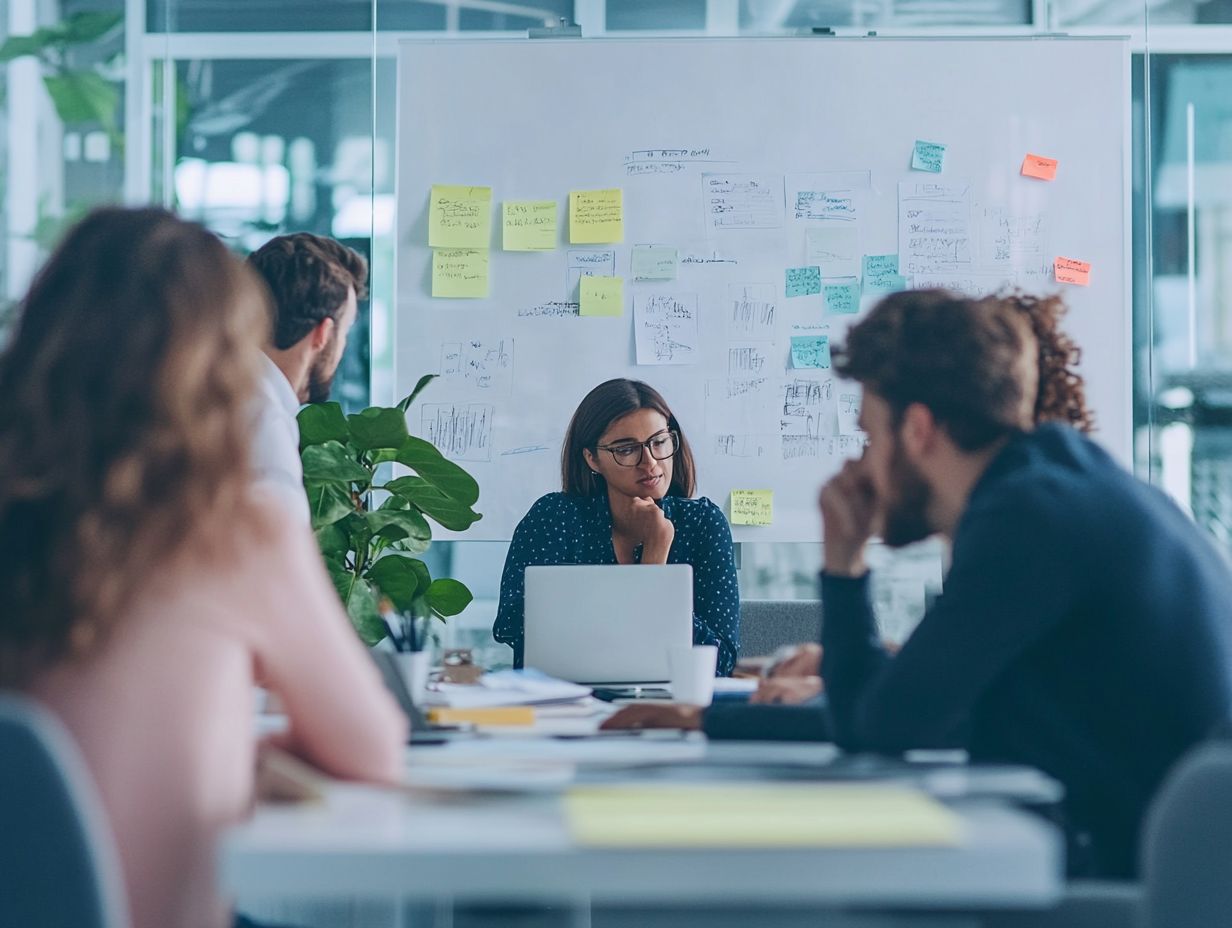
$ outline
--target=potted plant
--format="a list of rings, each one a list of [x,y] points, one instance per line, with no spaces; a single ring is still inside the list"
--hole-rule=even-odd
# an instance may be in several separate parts
[[[373,407],[345,416],[337,402],[307,405],[298,415],[305,486],[310,506],[312,525],[333,582],[361,639],[373,646],[388,634],[377,607],[383,596],[402,614],[442,619],[460,613],[474,598],[465,585],[455,579],[432,578],[426,564],[415,556],[430,547],[432,533],[428,518],[449,530],[462,531],[482,517],[473,508],[480,494],[476,481],[461,467],[445,458],[431,443],[407,433],[406,410],[436,375],[425,375],[396,407]],[[383,481],[390,463],[402,465],[413,473]]]

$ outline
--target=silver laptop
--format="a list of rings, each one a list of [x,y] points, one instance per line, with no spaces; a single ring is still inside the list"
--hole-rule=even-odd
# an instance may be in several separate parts
[[[564,680],[588,684],[644,684],[668,681],[668,648],[692,645],[692,568],[688,565],[572,565],[527,567],[525,572],[524,629],[524,665]]]

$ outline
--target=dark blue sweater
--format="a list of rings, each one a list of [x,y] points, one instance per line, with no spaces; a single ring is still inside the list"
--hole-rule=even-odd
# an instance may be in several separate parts
[[[1232,714],[1232,581],[1229,566],[1188,517],[1160,492],[1130,476],[1099,447],[1067,427],[1051,425],[1012,439],[978,481],[956,531],[944,595],[923,619],[897,656],[891,658],[880,646],[865,579],[824,577],[823,675],[837,739],[845,748],[893,752],[959,741],[975,760],[1023,763],[1044,770],[1065,785],[1067,827],[1090,852],[1087,873],[1124,877],[1136,872],[1137,837],[1144,811],[1170,764]]]

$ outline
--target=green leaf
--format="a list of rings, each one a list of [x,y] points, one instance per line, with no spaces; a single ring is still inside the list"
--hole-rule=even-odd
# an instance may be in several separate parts
[[[391,541],[410,540],[417,543],[408,547],[418,548],[416,553],[426,550],[431,539],[431,529],[421,513],[416,510],[397,510],[387,509],[368,513],[365,518],[369,527],[374,534]]]
[[[335,483],[318,484],[306,486],[313,530],[317,530],[337,522],[354,512],[354,506],[349,493],[346,488]]]
[[[397,409],[377,407],[371,407],[359,413],[348,416],[347,420],[352,443],[357,447],[364,450],[400,448],[407,439],[408,435],[404,413]]]
[[[62,24],[61,33],[67,41],[74,43],[85,43],[101,38],[122,22],[124,13],[97,11],[83,11],[72,15]]]
[[[375,562],[367,572],[368,577],[384,596],[388,597],[398,611],[411,611],[416,598],[425,592],[431,585],[432,581],[426,565],[420,560],[395,554],[388,554]]]
[[[366,484],[371,481],[371,471],[356,461],[343,445],[333,440],[317,445],[313,445],[304,449],[301,455],[305,481],[330,481]]]
[[[348,440],[349,434],[346,420],[342,412],[340,404],[336,402],[306,405],[297,415],[300,435],[300,449],[330,441],[344,443]]]
[[[342,561],[350,550],[350,544],[348,534],[336,523],[331,523],[318,528],[315,532],[318,545],[323,555],[327,558],[332,557]]]
[[[65,125],[96,122],[109,131],[115,131],[119,92],[113,84],[97,73],[89,71],[75,71],[45,76],[43,80],[60,119]]]
[[[426,374],[421,377],[413,389],[411,393],[397,404],[397,408],[404,413],[408,410],[410,406],[427,385],[433,380],[437,378],[438,374]]]
[[[425,514],[447,529],[458,531],[464,531],[481,518],[480,514],[474,512],[471,508],[444,494],[421,477],[400,477],[383,487],[407,500]]]
[[[474,598],[468,588],[459,581],[447,578],[433,580],[426,592],[426,600],[433,611],[442,616],[452,616],[462,612]]]
[[[476,480],[457,464],[445,458],[431,443],[417,437],[408,437],[398,450],[397,461],[406,466],[445,495],[468,507],[474,506],[479,496],[479,488]]]
[[[363,641],[371,647],[383,639],[387,633],[377,609],[378,602],[376,593],[368,581],[357,576],[343,565],[327,558],[326,564],[335,587],[357,632]]]
[[[46,28],[37,30],[32,34],[24,36],[10,36],[0,47],[0,63],[6,63],[23,56],[37,54],[60,40],[60,35]]]

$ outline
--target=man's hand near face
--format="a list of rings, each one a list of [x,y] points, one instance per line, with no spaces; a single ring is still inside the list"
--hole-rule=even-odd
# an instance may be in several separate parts
[[[867,466],[863,460],[848,462],[822,489],[819,502],[823,523],[824,555],[824,570],[828,575],[843,577],[856,577],[865,574],[864,548],[876,530],[879,511],[875,490],[867,471]]]

